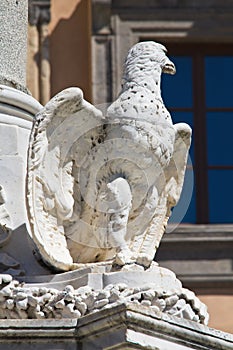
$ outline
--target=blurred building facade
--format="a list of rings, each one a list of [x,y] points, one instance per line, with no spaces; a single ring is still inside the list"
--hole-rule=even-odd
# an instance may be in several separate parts
[[[177,73],[175,77],[165,76],[161,84],[166,107],[171,111],[174,122],[186,122],[193,127],[193,142],[191,150],[186,182],[187,191],[183,193],[183,204],[174,213],[169,231],[164,237],[156,259],[161,265],[174,270],[185,286],[195,291],[208,306],[211,317],[210,326],[233,333],[231,310],[233,306],[233,208],[231,199],[233,195],[233,140],[232,136],[233,122],[233,24],[233,1],[207,0],[185,1],[175,0],[68,0],[30,0],[28,51],[28,87],[34,97],[44,104],[56,93],[69,86],[78,86],[82,88],[86,99],[97,105],[112,102],[120,91],[122,67],[126,53],[133,44],[145,40],[154,40],[162,43],[168,48],[168,54],[177,65]],[[183,209],[190,200],[188,212]],[[193,193],[190,194],[190,187],[194,181]]]

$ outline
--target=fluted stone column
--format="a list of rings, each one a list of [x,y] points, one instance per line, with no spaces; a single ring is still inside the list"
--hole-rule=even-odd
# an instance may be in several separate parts
[[[0,84],[7,85],[17,89],[25,91],[26,79],[26,65],[27,43],[27,29],[28,7],[28,0],[1,0],[0,3]]]

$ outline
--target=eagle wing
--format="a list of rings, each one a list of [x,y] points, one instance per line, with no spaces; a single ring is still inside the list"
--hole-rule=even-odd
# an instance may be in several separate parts
[[[169,218],[171,214],[171,208],[176,205],[180,197],[183,185],[189,149],[190,148],[192,131],[188,124],[183,123],[179,123],[172,126],[174,127],[175,134],[173,154],[168,165],[164,168],[163,178],[164,176],[165,185],[161,194],[154,212],[154,216],[149,225],[144,235],[140,237],[136,237],[133,247],[138,249],[138,257],[137,259],[138,263],[145,265],[149,265],[153,259],[158,248],[165,230]]]
[[[191,140],[192,131],[188,124],[184,123],[178,123],[174,124],[175,132],[175,136],[174,149],[173,156],[167,168],[165,173],[167,181],[166,189],[165,189],[168,194],[168,210],[170,211],[171,207],[174,207],[177,203],[180,197],[183,186],[188,156]],[[170,213],[167,214],[170,216]]]
[[[31,235],[44,261],[55,268],[61,270],[68,270],[72,268],[73,264],[73,260],[68,249],[64,229],[64,222],[70,219],[73,213],[74,200],[73,196],[75,179],[73,175],[73,169],[75,161],[73,154],[73,146],[85,133],[98,126],[102,123],[102,113],[93,106],[83,99],[83,92],[78,88],[68,88],[58,94],[48,102],[44,108],[36,115],[31,134],[28,155],[27,188],[27,206]],[[87,152],[90,145],[86,143],[86,150],[82,149],[83,152]]]

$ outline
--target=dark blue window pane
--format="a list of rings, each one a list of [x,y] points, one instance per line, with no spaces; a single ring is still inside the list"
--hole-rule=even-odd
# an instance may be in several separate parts
[[[173,61],[176,66],[176,75],[162,74],[162,95],[164,102],[167,107],[192,107],[193,103],[192,92],[192,58],[184,56],[174,56],[169,58]]]
[[[208,170],[209,190],[209,217],[210,223],[233,223],[232,205],[233,189],[232,183],[233,177],[233,170]]]
[[[206,92],[206,103],[207,107],[233,107],[233,100],[232,96],[233,86],[233,56],[210,56],[212,57],[207,56],[205,59],[205,70]]]
[[[193,113],[189,112],[182,112],[172,111],[171,114],[172,119],[174,124],[183,122],[189,124],[191,127],[192,129],[193,125]]]
[[[233,112],[207,112],[207,143],[208,149],[208,165],[227,165],[233,166]]]
[[[169,220],[169,223],[195,223],[196,221],[196,203],[194,187],[194,179],[193,170],[189,168],[186,171],[183,189],[181,195],[180,199],[177,205],[173,208],[172,215]]]
[[[194,140],[194,136],[193,123],[193,113],[189,112],[176,112],[172,111],[171,114],[172,119],[174,124],[184,122],[182,123],[186,123],[192,128],[193,132],[192,136],[192,140]],[[189,153],[193,164],[194,164],[194,142],[192,141]]]

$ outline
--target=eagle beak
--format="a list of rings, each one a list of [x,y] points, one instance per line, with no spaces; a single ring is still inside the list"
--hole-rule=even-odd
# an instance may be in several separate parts
[[[165,73],[171,74],[174,75],[176,73],[176,69],[174,64],[167,58],[165,63],[162,67],[162,72]]]

